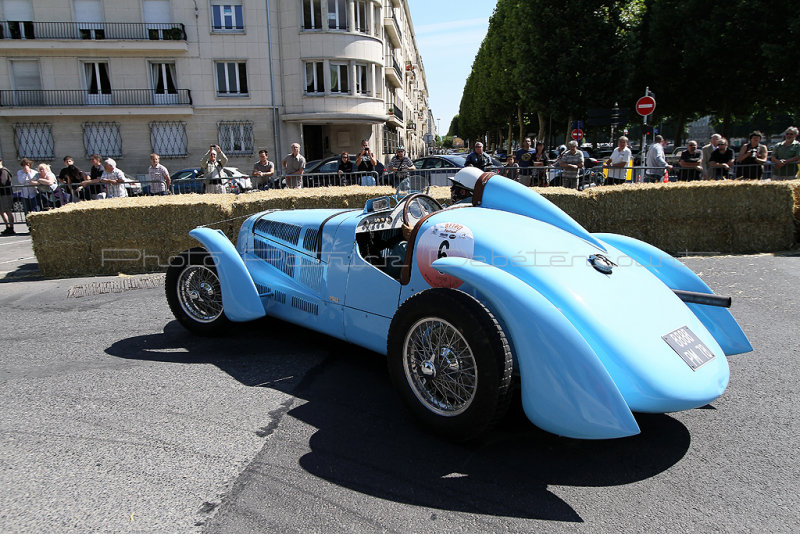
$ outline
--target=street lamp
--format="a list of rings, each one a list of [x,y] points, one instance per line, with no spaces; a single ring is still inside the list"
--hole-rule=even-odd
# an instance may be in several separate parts
[[[437,137],[439,138],[439,142],[437,143],[441,149],[441,140],[442,136],[441,135],[440,124],[441,118],[437,118]]]

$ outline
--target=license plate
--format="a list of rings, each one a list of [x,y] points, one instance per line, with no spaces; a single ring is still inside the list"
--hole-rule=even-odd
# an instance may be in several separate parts
[[[684,361],[692,370],[696,370],[715,358],[715,355],[688,327],[684,326],[662,337],[667,343]]]

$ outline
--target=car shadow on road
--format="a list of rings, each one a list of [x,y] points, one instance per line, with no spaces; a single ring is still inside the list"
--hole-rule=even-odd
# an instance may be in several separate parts
[[[296,460],[307,473],[342,487],[385,500],[443,510],[514,518],[582,522],[579,512],[547,488],[551,486],[597,487],[627,484],[653,477],[679,462],[690,446],[690,433],[677,419],[664,415],[636,415],[642,434],[624,439],[595,441],[561,438],[537,429],[526,419],[518,403],[486,438],[471,444],[453,444],[421,431],[392,390],[383,356],[289,324],[270,324],[265,320],[237,330],[225,338],[199,338],[188,333],[175,322],[167,324],[163,334],[124,338],[107,349],[108,354],[122,358],[190,364],[214,364],[244,385],[270,387],[308,402],[290,408],[286,414],[318,429],[309,440],[310,451]],[[281,423],[265,421],[265,427],[253,430],[261,436],[276,432]],[[264,500],[264,519],[270,516],[268,500]]]

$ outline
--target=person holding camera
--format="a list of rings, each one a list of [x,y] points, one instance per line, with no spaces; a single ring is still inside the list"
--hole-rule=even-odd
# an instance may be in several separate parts
[[[208,150],[201,160],[201,170],[204,180],[204,193],[226,193],[222,180],[226,177],[223,166],[227,163],[228,159],[218,145],[210,145]]]
[[[355,163],[359,172],[373,172],[377,163],[374,153],[369,149],[369,143],[367,139],[363,139],[361,145],[361,149],[356,158]]]
[[[741,147],[740,151],[736,158],[736,162],[739,163],[737,175],[737,178],[748,179],[761,179],[764,170],[763,165],[767,162],[768,151],[766,146],[760,143],[763,136],[760,131],[753,131],[749,137],[749,142]]]

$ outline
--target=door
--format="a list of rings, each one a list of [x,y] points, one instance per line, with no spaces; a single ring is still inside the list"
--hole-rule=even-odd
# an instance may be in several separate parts
[[[41,90],[41,81],[39,67],[39,62],[34,60],[15,60],[11,62],[11,67],[14,91],[14,105],[19,106],[38,106],[43,104],[43,94]]]
[[[101,0],[74,0],[75,19],[77,23],[78,36],[82,39],[105,39],[104,17]]]
[[[169,0],[143,0],[143,18],[148,34],[148,38],[152,40],[160,40],[164,39],[164,31],[168,28],[168,24],[171,22],[171,18]]]
[[[323,126],[319,125],[303,125],[303,140],[304,146],[301,147],[301,154],[309,161],[324,158],[324,151]]]
[[[88,62],[84,64],[85,79],[87,90],[85,102],[88,105],[110,105],[112,102],[112,94],[108,68],[108,64],[104,62]]]

